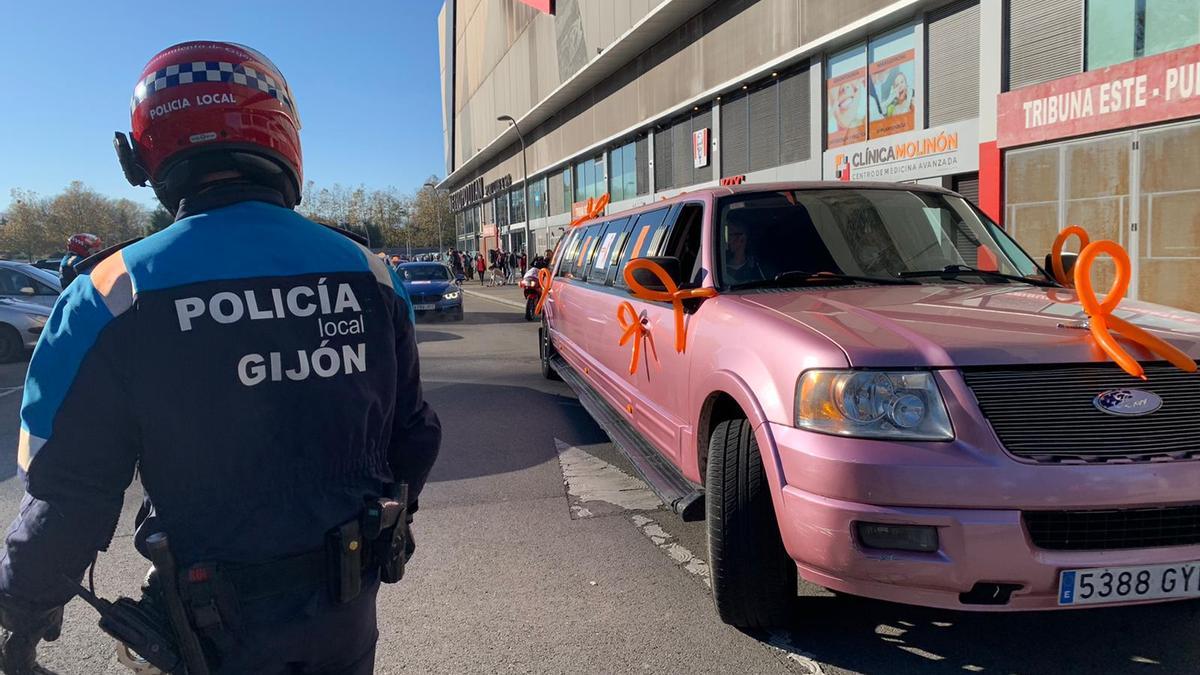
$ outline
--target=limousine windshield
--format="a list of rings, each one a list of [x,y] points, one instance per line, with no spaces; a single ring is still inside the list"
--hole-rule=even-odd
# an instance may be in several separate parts
[[[939,193],[882,189],[795,190],[742,194],[722,199],[719,206],[720,278],[726,288],[839,281],[954,280],[966,283],[1011,283],[1015,281],[1041,285],[1054,285],[1041,269],[1010,237],[959,197]]]

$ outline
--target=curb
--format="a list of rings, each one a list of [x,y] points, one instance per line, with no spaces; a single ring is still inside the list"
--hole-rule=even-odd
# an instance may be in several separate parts
[[[469,290],[464,287],[461,290],[467,295],[488,300],[494,302],[523,310],[525,309],[525,303],[494,297],[488,294]]]

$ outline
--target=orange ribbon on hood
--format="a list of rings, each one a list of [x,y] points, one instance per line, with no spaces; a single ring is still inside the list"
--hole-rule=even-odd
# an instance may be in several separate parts
[[[1080,241],[1080,252],[1089,245],[1090,239],[1086,231],[1081,227],[1072,225],[1066,228],[1058,234],[1053,244],[1051,257],[1052,267],[1051,272],[1057,282],[1067,287],[1075,287],[1073,279],[1066,274],[1062,261],[1062,250],[1067,240],[1072,236],[1077,236]]]
[[[628,301],[624,301],[618,306],[617,319],[623,330],[618,346],[625,346],[628,341],[633,340],[633,346],[629,370],[631,376],[636,373],[641,353],[641,345],[644,340],[648,342],[651,353],[657,363],[657,356],[652,337],[648,329],[632,304]]]
[[[636,297],[644,300],[671,302],[673,306],[675,322],[675,348],[678,353],[684,353],[686,346],[686,332],[683,301],[689,299],[714,297],[719,294],[714,288],[679,289],[668,273],[658,264],[643,258],[628,261],[624,271],[624,278]],[[658,278],[666,290],[661,291],[649,289],[637,282],[633,273],[636,269],[645,269]]]
[[[549,267],[538,269],[537,277],[540,287],[540,294],[534,310],[534,314],[541,315],[544,304],[549,296],[553,282],[553,275]]]
[[[606,193],[597,199],[588,197],[586,208],[586,212],[578,218],[571,221],[570,227],[574,227],[602,215],[605,208],[608,204],[610,200],[610,195]]]
[[[1094,338],[1104,351],[1126,372],[1135,377],[1147,379],[1140,363],[1121,347],[1109,330],[1114,330],[1127,339],[1164,358],[1177,367],[1187,372],[1196,372],[1197,364],[1184,352],[1144,330],[1112,314],[1127,291],[1131,277],[1131,264],[1127,251],[1117,243],[1109,239],[1087,244],[1081,252],[1074,270],[1074,283],[1084,310],[1090,316],[1089,327]],[[1105,253],[1113,260],[1116,271],[1116,279],[1103,300],[1098,299],[1092,285],[1090,276],[1091,268],[1097,257]]]

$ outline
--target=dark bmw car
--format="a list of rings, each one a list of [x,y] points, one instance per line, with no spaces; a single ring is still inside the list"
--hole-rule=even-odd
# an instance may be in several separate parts
[[[463,319],[462,291],[455,281],[451,270],[443,263],[429,262],[427,263],[406,263],[398,266],[397,271],[412,301],[416,316],[444,316],[457,321]]]

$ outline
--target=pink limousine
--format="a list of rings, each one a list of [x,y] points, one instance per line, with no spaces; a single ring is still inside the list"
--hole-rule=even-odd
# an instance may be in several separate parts
[[[921,186],[861,183],[789,183],[700,190],[575,226],[558,245],[539,338],[544,375],[562,378],[667,505],[686,519],[706,519],[715,606],[724,621],[744,627],[773,625],[796,610],[797,577],[836,591],[897,602],[963,610],[1026,610],[1151,602],[1200,596],[1200,379],[1125,343],[1145,367],[1147,380],[1130,377],[1097,348],[1075,292],[1054,282],[1041,265],[975,207],[953,192]],[[1179,347],[1193,361],[1200,355],[1200,315],[1127,300],[1114,313]]]

